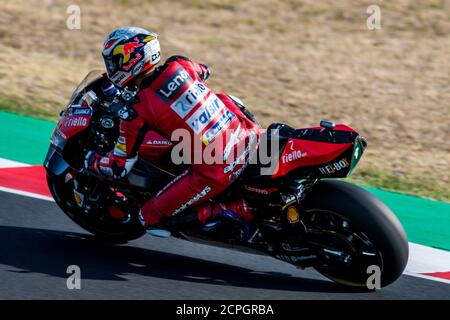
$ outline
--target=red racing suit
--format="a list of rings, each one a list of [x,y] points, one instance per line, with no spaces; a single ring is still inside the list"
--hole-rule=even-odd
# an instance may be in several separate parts
[[[190,150],[183,150],[183,157],[187,154],[191,164],[188,170],[178,176],[156,195],[145,203],[141,210],[142,217],[147,225],[153,225],[159,223],[162,217],[172,216],[201,203],[221,193],[237,178],[247,165],[249,157],[257,148],[260,127],[247,117],[228,95],[215,93],[203,82],[209,74],[207,67],[196,63],[184,57],[175,56],[168,59],[164,65],[159,67],[148,77],[144,79],[137,94],[138,102],[132,106],[137,115],[133,120],[121,119],[120,136],[113,152],[100,160],[99,166],[117,165],[123,167],[127,158],[134,157],[146,131],[150,128],[175,144],[191,145]],[[214,154],[216,161],[206,160],[208,154]],[[198,216],[202,223],[206,221],[206,216]],[[212,153],[205,152],[212,149],[216,150]],[[177,139],[181,135],[184,139]]]

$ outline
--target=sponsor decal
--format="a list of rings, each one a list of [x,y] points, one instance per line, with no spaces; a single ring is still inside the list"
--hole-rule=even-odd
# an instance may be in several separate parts
[[[290,162],[307,156],[307,153],[305,152],[301,152],[301,150],[296,150],[294,147],[294,142],[295,141],[291,140],[287,142],[289,143],[291,152],[287,153],[288,154],[283,155],[281,160],[283,164],[289,163]]]
[[[67,127],[74,127],[83,126],[87,126],[87,118],[85,117],[80,116],[78,117],[70,117],[64,122],[64,126]]]
[[[181,118],[184,118],[194,106],[198,104],[210,91],[204,84],[197,81],[194,81],[184,93],[171,104],[170,108],[176,112]]]
[[[290,162],[304,157],[308,155],[307,154],[306,152],[302,152],[299,150],[294,150],[289,153],[282,156],[282,163],[285,164]]]
[[[135,50],[137,48],[143,46],[143,44],[139,43],[138,39],[134,39],[137,41],[132,42],[124,43],[126,44],[116,46],[113,51],[113,55],[121,55],[123,59],[121,64],[126,64],[130,59],[131,55]]]
[[[144,61],[141,61],[137,63],[133,69],[132,74],[135,75],[139,74],[141,71],[144,65]]]
[[[282,163],[286,164],[287,163],[304,157],[307,156],[307,153],[305,152],[302,153],[300,150],[295,150],[287,154],[282,157]]]
[[[142,55],[138,53],[137,53],[135,57],[130,60],[129,61],[126,65],[123,66],[123,69],[126,71],[128,71],[142,59]]]
[[[268,195],[268,194],[273,192],[277,190],[277,189],[274,188],[270,189],[263,189],[250,186],[245,185],[244,188],[249,191],[261,194]]]
[[[144,49],[144,53],[146,56],[150,56],[151,63],[154,64],[158,61],[160,60],[161,53],[160,52],[160,46],[158,41],[151,41],[145,45]]]
[[[165,186],[159,191],[157,192],[156,197],[157,197],[163,193],[176,182],[189,173],[189,170],[186,170],[177,176]]]
[[[110,79],[116,83],[121,83],[127,76],[127,74],[123,72],[118,72]]]
[[[350,166],[349,162],[344,158],[341,159],[341,160],[329,165],[322,167],[318,168],[321,173],[325,175],[332,174],[334,173]]]
[[[90,115],[92,114],[92,110],[89,108],[72,108],[73,110],[73,115]]]
[[[157,90],[157,94],[166,102],[167,102],[177,94],[185,84],[194,81],[184,68],[180,67],[171,75],[171,77],[166,80],[161,87]]]
[[[173,212],[172,215],[175,215],[185,210],[186,209],[191,205],[196,202],[200,199],[204,197],[211,191],[211,187],[207,186],[204,189],[188,201]]]
[[[154,63],[155,63],[155,61],[159,60],[160,56],[160,52],[158,52],[156,53],[151,55],[151,62]]]
[[[226,109],[224,104],[215,94],[211,94],[208,98],[186,121],[188,125],[192,128],[195,134],[199,134],[222,110]],[[233,115],[230,110],[231,115],[226,116],[226,112],[219,118],[215,125],[221,121],[224,123],[216,130],[222,129],[227,122],[227,119]],[[228,122],[232,120],[229,118]]]
[[[229,126],[230,122],[235,118],[235,114],[229,110],[227,109],[213,125],[203,134],[201,139],[205,145],[209,144],[213,141],[216,136]]]
[[[170,145],[171,143],[170,141],[166,140],[150,140],[145,143],[148,145]]]

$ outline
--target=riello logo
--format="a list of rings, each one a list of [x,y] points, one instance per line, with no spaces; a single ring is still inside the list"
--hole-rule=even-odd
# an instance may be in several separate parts
[[[85,117],[71,117],[65,122],[65,126],[68,127],[85,126],[87,125],[87,118]]]
[[[303,152],[299,150],[292,150],[290,153],[283,155],[282,159],[282,163],[285,164],[290,162],[307,156],[307,152]]]

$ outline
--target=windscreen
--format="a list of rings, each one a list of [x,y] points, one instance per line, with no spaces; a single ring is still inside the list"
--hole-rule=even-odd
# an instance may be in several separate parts
[[[99,78],[103,76],[104,72],[104,71],[99,69],[95,69],[95,70],[90,71],[78,85],[72,94],[70,100],[69,105],[72,104],[75,99],[90,83]]]

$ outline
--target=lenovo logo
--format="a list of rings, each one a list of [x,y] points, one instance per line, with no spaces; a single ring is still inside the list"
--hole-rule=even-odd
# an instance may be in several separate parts
[[[185,69],[180,67],[172,74],[170,78],[166,80],[162,86],[157,90],[157,94],[166,102],[168,101],[176,95],[186,83],[194,81],[193,80]]]

